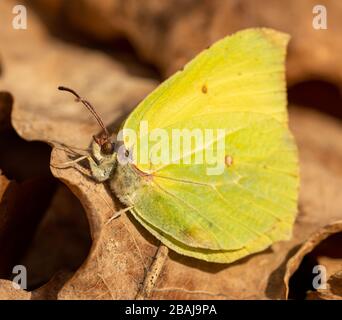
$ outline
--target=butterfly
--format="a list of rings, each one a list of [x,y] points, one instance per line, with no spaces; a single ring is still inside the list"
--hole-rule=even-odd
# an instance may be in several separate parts
[[[59,88],[74,93],[93,113],[104,130],[102,136],[93,138],[92,155],[88,157],[92,175],[98,181],[108,183],[112,192],[120,199],[137,221],[165,245],[180,254],[211,262],[229,263],[267,248],[275,242],[290,238],[297,211],[299,180],[298,158],[296,144],[288,128],[288,122],[285,75],[285,56],[289,35],[268,28],[256,28],[243,30],[219,40],[201,53],[152,92],[138,105],[123,123],[117,141],[112,142],[109,133],[89,102],[81,98],[73,91],[63,87]]]

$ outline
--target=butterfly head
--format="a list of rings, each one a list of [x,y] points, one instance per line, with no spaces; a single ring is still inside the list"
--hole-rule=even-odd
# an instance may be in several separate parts
[[[105,134],[106,135],[101,135],[100,137],[94,136],[93,137],[95,143],[99,146],[99,150],[103,156],[112,156],[115,151],[115,145],[110,139],[110,137]]]
[[[95,118],[102,129],[102,133],[98,136],[93,136],[92,151],[92,156],[100,163],[104,162],[107,165],[113,164],[113,168],[115,166],[117,157],[116,158],[115,143],[111,139],[110,135],[101,118],[94,108],[90,103],[90,102],[80,97],[79,94],[72,89],[63,86],[59,86],[58,89],[64,91],[66,91],[72,94],[76,97],[76,102],[81,102],[91,113]]]
[[[108,136],[101,134],[103,135],[97,136],[93,136],[93,138],[92,149],[91,147],[93,157],[100,163],[104,162],[109,163],[113,163],[113,165],[115,165],[117,158],[117,154],[115,146],[115,142],[113,142]]]

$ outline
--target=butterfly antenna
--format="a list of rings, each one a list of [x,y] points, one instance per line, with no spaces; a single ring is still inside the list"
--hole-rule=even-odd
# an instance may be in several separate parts
[[[102,120],[98,114],[95,110],[93,106],[86,100],[80,97],[80,96],[77,92],[72,89],[63,86],[59,86],[57,90],[66,91],[72,94],[76,97],[76,102],[80,102],[90,111],[97,121],[103,130],[105,135],[105,140],[108,140],[110,135]],[[98,139],[94,137],[94,140],[99,143]]]

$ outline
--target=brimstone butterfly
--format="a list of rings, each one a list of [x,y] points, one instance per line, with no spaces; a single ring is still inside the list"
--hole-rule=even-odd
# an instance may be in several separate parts
[[[290,237],[297,210],[298,186],[299,182],[297,152],[293,137],[289,131],[286,105],[285,62],[286,47],[289,37],[285,34],[269,29],[262,28],[243,30],[221,40],[202,52],[178,72],[163,83],[135,108],[123,124],[122,132],[136,133],[135,140],[123,138],[121,143],[112,143],[106,128],[101,138],[95,138],[92,156],[88,157],[93,177],[99,181],[108,181],[110,188],[128,208],[135,218],[166,246],[181,254],[212,262],[228,263],[266,248],[276,241],[283,240]],[[182,144],[182,150],[172,148],[175,130],[192,134],[186,148]],[[213,172],[212,159],[221,160],[218,172]],[[168,134],[166,140],[161,138],[162,132]],[[92,109],[88,101],[80,100]],[[153,131],[155,136],[146,138]],[[120,156],[127,161],[119,161]]]

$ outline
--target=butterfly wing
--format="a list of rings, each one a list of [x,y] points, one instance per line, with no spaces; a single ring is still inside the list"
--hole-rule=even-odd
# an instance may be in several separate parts
[[[196,57],[181,70],[163,83],[154,91],[133,111],[124,124],[124,128],[139,132],[144,121],[148,123],[149,133],[158,128],[166,130],[171,138],[173,129],[225,129],[224,144],[224,155],[228,160],[221,174],[208,175],[208,162],[186,164],[175,161],[168,163],[152,163],[143,158],[142,153],[150,155],[154,142],[146,142],[144,135],[139,135],[133,145],[126,141],[126,149],[133,149],[133,158],[138,169],[153,176],[149,183],[139,186],[136,191],[132,213],[140,223],[165,244],[179,253],[210,261],[230,262],[247,255],[264,249],[276,241],[289,238],[297,209],[298,183],[298,164],[296,147],[287,125],[286,96],[284,64],[288,36],[270,29],[247,29],[219,41]],[[188,156],[192,159],[210,147],[218,146],[220,138],[216,137],[200,149],[191,146]]]

